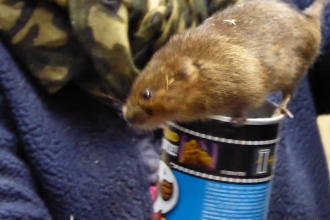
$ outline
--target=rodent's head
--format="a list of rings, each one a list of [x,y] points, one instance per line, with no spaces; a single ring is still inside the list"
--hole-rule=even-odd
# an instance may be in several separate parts
[[[131,126],[149,130],[156,128],[167,121],[183,121],[192,120],[192,118],[196,116],[196,112],[202,107],[195,100],[199,100],[200,104],[206,101],[202,101],[193,87],[198,86],[199,68],[198,63],[188,57],[182,57],[174,55],[169,56],[165,56],[161,53],[156,53],[154,56],[137,78],[123,108],[123,114],[125,119]]]

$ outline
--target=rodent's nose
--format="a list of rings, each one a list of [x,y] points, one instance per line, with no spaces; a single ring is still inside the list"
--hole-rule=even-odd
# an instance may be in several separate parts
[[[136,124],[143,123],[144,119],[140,112],[135,109],[129,107],[125,105],[122,109],[124,119],[129,123],[132,124]]]
[[[125,104],[122,108],[122,112],[125,119],[125,115],[127,114],[127,108]]]
[[[123,116],[126,121],[129,121],[130,117],[127,110],[127,106],[125,104],[122,108],[122,110]]]

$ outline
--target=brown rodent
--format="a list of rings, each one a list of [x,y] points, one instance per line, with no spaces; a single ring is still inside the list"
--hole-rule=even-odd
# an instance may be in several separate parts
[[[132,126],[147,129],[153,129],[166,121],[187,122],[206,119],[214,115],[223,115],[231,117],[233,122],[243,125],[246,112],[261,105],[269,92],[281,90],[282,94],[282,100],[276,113],[285,112],[297,84],[315,60],[319,53],[321,41],[321,15],[327,0],[317,0],[308,8],[301,12],[282,2],[266,0],[262,1],[256,0],[237,5],[215,14],[195,29],[189,30],[182,34],[173,36],[161,49],[156,52],[136,80],[123,108],[124,119]]]

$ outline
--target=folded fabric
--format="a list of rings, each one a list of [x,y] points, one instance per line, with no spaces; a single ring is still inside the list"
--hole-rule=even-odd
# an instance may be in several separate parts
[[[152,143],[147,145],[155,136],[151,133],[138,133],[129,128],[117,112],[86,96],[84,92],[73,86],[67,88],[53,96],[46,93],[36,85],[34,81],[22,72],[2,45],[0,43],[0,74],[1,104],[0,127],[0,220],[15,219],[38,219],[42,220],[53,219],[57,220],[70,219],[84,219],[92,220],[109,219],[113,220],[150,219],[151,205],[151,198],[149,194],[149,183],[148,175],[150,171],[141,159],[141,151],[149,155],[149,164],[154,157],[157,161],[154,166],[157,170],[158,155],[151,149],[159,145]],[[146,141],[143,145],[136,144],[142,141]],[[142,151],[139,147],[146,148]]]
[[[316,121],[316,115],[312,97],[307,79],[306,77],[298,87],[296,94],[288,108],[296,118],[292,119],[286,117],[282,124],[281,133],[281,138],[277,157],[276,168],[271,197],[268,220],[274,220],[301,219],[306,220],[313,219],[325,220],[329,219],[330,213],[329,205],[330,201],[330,193],[329,172],[327,168],[327,164]],[[279,102],[279,94],[269,96],[269,100]]]
[[[50,94],[56,93],[68,83],[72,81],[79,85],[93,97],[107,105],[118,108],[121,103],[126,97],[135,78],[155,51],[161,47],[173,34],[195,27],[215,11],[242,0],[203,1],[197,0],[190,1],[180,0],[159,1],[147,0],[128,0],[124,1],[116,0],[109,1],[103,0],[8,0],[0,0],[0,37],[5,40],[12,52],[20,61],[31,75],[33,75]]]

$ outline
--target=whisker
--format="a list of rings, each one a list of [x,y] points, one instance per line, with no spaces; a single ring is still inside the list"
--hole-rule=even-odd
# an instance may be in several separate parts
[[[167,84],[169,85],[174,82],[174,78],[171,78],[168,82]]]
[[[168,80],[168,75],[165,76],[166,80],[166,90],[168,90],[169,81]]]

